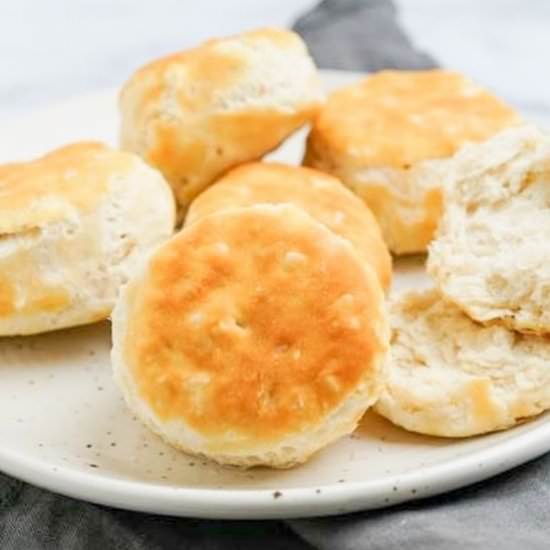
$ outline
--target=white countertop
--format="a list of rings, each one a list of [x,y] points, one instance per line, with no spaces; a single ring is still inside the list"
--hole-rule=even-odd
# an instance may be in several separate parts
[[[21,113],[86,92],[119,84],[140,64],[156,56],[187,47],[211,36],[231,33],[247,28],[269,24],[288,25],[301,13],[315,4],[315,0],[35,0],[2,0],[0,7],[0,123]],[[550,48],[550,1],[544,0],[399,0],[402,23],[416,44],[431,54],[443,65],[463,71],[495,91],[535,119],[550,127],[550,79],[546,70]]]
[[[402,0],[397,2],[402,10],[401,21],[417,45],[430,53],[444,66],[462,71],[499,94],[529,117],[550,129],[550,75],[548,69],[550,65],[550,0]]]

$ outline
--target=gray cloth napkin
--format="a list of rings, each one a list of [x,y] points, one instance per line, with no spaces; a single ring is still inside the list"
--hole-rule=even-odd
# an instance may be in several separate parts
[[[287,521],[207,521],[162,517],[110,509],[53,494],[0,474],[0,550],[146,550],[183,549],[283,550],[330,549],[339,550],[448,549],[515,550],[522,547],[531,550],[550,549],[550,485],[550,456],[488,481],[448,495],[387,509],[331,518]],[[296,22],[295,29],[304,37],[320,67],[371,71],[383,68],[419,69],[435,66],[433,59],[415,49],[397,23],[395,6],[389,0],[326,0]]]
[[[288,522],[294,531],[315,548],[321,550],[405,550],[549,550],[550,543],[550,454],[542,458],[512,470],[492,479],[452,493],[386,509],[337,517],[296,520]]]
[[[414,48],[408,37],[398,24],[396,6],[389,0],[323,0],[315,9],[299,18],[293,29],[304,38],[313,57],[320,68],[362,71],[375,71],[387,68],[408,69],[421,69],[434,68],[436,64],[432,57]]]

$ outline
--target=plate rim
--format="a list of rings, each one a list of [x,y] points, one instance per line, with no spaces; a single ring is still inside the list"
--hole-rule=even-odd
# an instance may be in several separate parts
[[[266,489],[207,489],[167,486],[94,475],[63,466],[51,466],[42,461],[19,452],[0,449],[0,469],[5,473],[36,486],[73,498],[107,506],[140,512],[207,519],[283,519],[325,516],[381,508],[448,492],[490,478],[541,455],[550,450],[550,414],[546,413],[530,422],[539,424],[522,433],[494,443],[480,451],[469,453],[403,474],[389,476],[380,480],[326,485],[320,484],[314,488]]]

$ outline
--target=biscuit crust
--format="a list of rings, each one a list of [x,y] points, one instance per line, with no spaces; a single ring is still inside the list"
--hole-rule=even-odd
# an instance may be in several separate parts
[[[351,242],[363,259],[373,265],[384,289],[388,290],[391,284],[392,261],[375,218],[365,204],[335,178],[325,173],[303,167],[298,167],[272,162],[258,162],[241,166],[230,171],[192,202],[184,223],[190,224],[205,216],[222,210],[252,206],[259,203],[276,204],[288,203],[299,207],[335,233]]]
[[[504,129],[519,124],[520,119],[513,109],[460,74],[442,70],[424,71],[383,71],[333,93],[316,118],[308,139],[304,164],[334,174],[366,201],[377,218],[389,248],[396,254],[425,252],[435,230],[442,211],[442,197],[441,182],[425,180],[425,174],[431,163],[451,156],[466,143],[484,141]]]
[[[82,142],[61,148],[33,161],[0,166],[0,335],[32,334],[106,319],[112,310],[118,288],[127,278],[141,251],[165,239],[172,233],[175,220],[174,201],[169,187],[158,173],[147,166],[135,155],[115,151],[97,142]]]
[[[353,429],[366,408],[378,397],[381,387],[388,333],[382,289],[371,267],[363,267],[351,246],[295,207],[262,205],[218,213],[204,218],[186,228],[159,249],[151,259],[142,276],[132,282],[115,310],[113,360],[115,375],[131,408],[154,430],[171,443],[191,453],[202,454],[222,463],[249,466],[263,464],[284,468],[306,460],[314,451]]]
[[[312,118],[320,106],[322,95],[319,77],[303,42],[295,33],[283,29],[266,28],[231,37],[209,41],[193,49],[169,56],[149,64],[137,71],[125,85],[120,95],[121,125],[121,143],[124,148],[135,152],[161,171],[172,186],[180,207],[184,210],[195,196],[228,169],[241,163],[258,159],[276,147],[288,136]]]
[[[4,165],[0,167],[0,232],[5,235],[39,227],[43,224],[60,221],[75,211],[85,213],[95,208],[107,192],[107,185],[110,177],[125,177],[133,168],[135,161],[131,155],[115,154],[106,146],[98,142],[81,142],[62,147],[35,160]]]

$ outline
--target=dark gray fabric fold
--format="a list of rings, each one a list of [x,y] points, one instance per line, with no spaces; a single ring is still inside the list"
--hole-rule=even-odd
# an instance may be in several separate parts
[[[290,526],[304,539],[320,550],[399,550],[403,549],[424,550],[547,550],[550,546],[550,454],[542,458],[509,471],[494,478],[448,494],[381,510],[351,514],[345,516],[289,521]]]
[[[266,521],[212,521],[165,517],[117,510],[75,500],[48,492],[0,474],[0,550],[189,550],[193,549],[208,550],[247,550],[258,549],[260,541],[262,550],[311,550],[311,546],[294,533],[284,522]]]
[[[361,71],[374,71],[390,68],[416,70],[436,67],[436,63],[432,57],[416,49],[398,23],[396,6],[393,2],[386,0],[324,0],[312,11],[299,18],[293,27],[304,39],[319,68]]]

